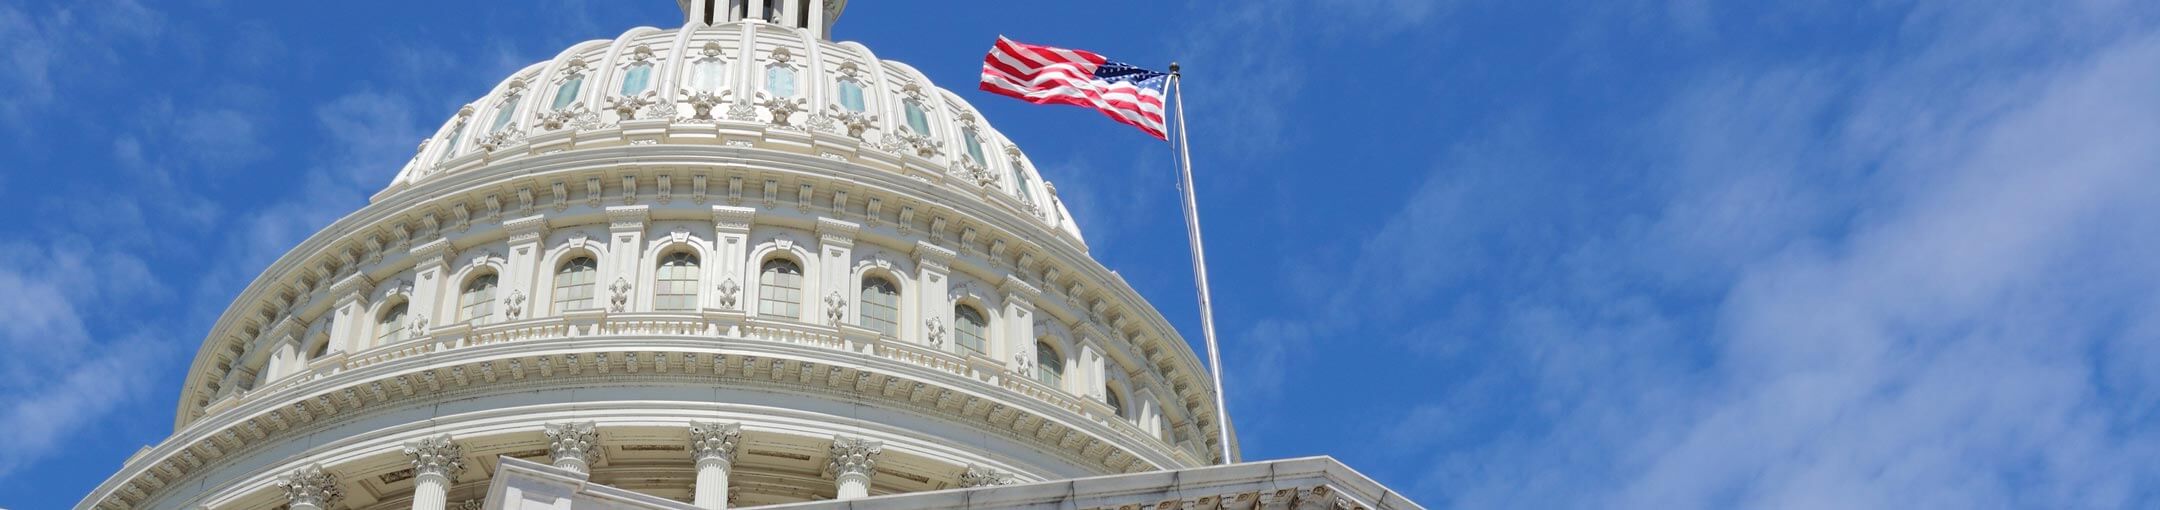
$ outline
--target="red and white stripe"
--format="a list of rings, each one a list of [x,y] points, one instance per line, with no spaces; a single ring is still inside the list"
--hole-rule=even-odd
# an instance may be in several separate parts
[[[1125,82],[1116,83],[1096,78],[1094,72],[1107,59],[1092,52],[1019,43],[1001,36],[986,57],[981,76],[980,89],[1038,104],[1064,104],[1094,108],[1120,122],[1137,127],[1158,138],[1166,138],[1164,122],[1164,98],[1162,92]]]

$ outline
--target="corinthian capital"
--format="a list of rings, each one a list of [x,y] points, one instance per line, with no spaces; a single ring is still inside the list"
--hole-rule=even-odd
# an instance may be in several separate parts
[[[722,424],[715,422],[701,422],[690,425],[690,448],[693,459],[699,462],[711,460],[723,461],[731,464],[734,460],[740,439],[741,427],[739,423]]]
[[[406,443],[402,451],[407,455],[415,471],[415,476],[438,475],[454,481],[463,469],[462,447],[453,441],[447,433]]]
[[[970,464],[961,475],[959,481],[961,487],[977,487],[1007,485],[1014,483],[1013,479],[1010,475],[994,469]]]
[[[597,461],[599,456],[597,430],[596,425],[590,421],[576,423],[544,424],[544,432],[549,439],[550,456],[555,466],[582,472],[586,472],[591,464]]]
[[[310,464],[296,470],[289,475],[279,477],[275,484],[285,493],[290,508],[299,509],[311,508],[316,509],[326,508],[342,498],[342,492],[337,485],[335,476],[323,470],[320,464]]]
[[[882,452],[882,442],[874,440],[841,436],[835,436],[829,450],[829,457],[823,474],[830,477],[838,477],[852,475],[871,477],[875,475],[877,459]]]

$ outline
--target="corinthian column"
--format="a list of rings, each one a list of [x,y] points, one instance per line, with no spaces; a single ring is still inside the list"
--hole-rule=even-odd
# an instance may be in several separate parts
[[[690,430],[690,450],[696,465],[696,478],[693,505],[708,510],[724,510],[728,502],[728,477],[740,438],[740,424],[722,424],[715,422],[692,423]]]
[[[402,451],[409,457],[414,469],[415,491],[413,501],[413,510],[446,510],[447,491],[463,468],[462,447],[454,442],[448,434],[425,438],[405,444]]]
[[[836,480],[836,500],[846,500],[867,497],[871,477],[875,475],[877,458],[882,452],[882,442],[874,440],[834,436],[824,474]]]
[[[333,504],[342,497],[342,492],[337,486],[335,476],[322,470],[320,464],[311,464],[295,470],[292,474],[278,478],[276,485],[285,492],[290,510],[322,510]]]
[[[592,421],[575,423],[553,424],[544,424],[544,431],[549,439],[549,448],[553,466],[583,474],[590,474],[590,465],[597,461],[599,456],[596,426]]]
[[[968,488],[1007,485],[1014,483],[1011,476],[996,469],[969,464],[960,477],[960,487]]]

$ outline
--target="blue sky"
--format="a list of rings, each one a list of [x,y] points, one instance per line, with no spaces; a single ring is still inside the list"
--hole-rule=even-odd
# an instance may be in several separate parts
[[[1330,454],[1431,507],[1590,508],[2160,507],[2160,10],[2138,1],[1821,2],[1332,0],[1319,2],[855,2],[837,30],[969,97],[1059,185],[1102,262],[1121,273],[1197,343],[1198,328],[1168,150],[1133,131],[1076,108],[1036,107],[971,90],[979,59],[996,35],[1094,50],[1141,65],[1185,62],[1197,169],[1228,366],[1231,406],[1249,460]],[[306,235],[364,204],[443,118],[514,70],[579,41],[680,20],[669,0],[484,2],[38,1],[0,3],[0,206],[13,221],[0,224],[0,414],[0,508],[65,508],[168,428],[182,372],[212,320],[255,273]]]

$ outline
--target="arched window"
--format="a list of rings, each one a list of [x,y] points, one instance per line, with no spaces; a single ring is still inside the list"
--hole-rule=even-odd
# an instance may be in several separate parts
[[[654,294],[654,311],[688,311],[697,309],[698,299],[699,261],[697,256],[687,251],[679,251],[671,254],[663,259],[658,269]]]
[[[461,291],[459,296],[460,320],[482,323],[493,314],[496,289],[498,282],[498,275],[490,273],[472,278]]]
[[[385,345],[399,339],[406,327],[406,317],[408,309],[407,303],[400,302],[381,313],[378,319],[376,345]]]
[[[767,66],[765,77],[765,87],[768,93],[774,96],[784,98],[793,98],[796,94],[796,78],[795,71],[790,67],[778,65]]]
[[[558,88],[550,109],[561,110],[566,108],[576,101],[581,90],[584,75],[571,75]]]
[[[864,91],[860,83],[852,79],[843,79],[838,82],[838,100],[840,105],[848,111],[861,113],[867,109],[864,99]]]
[[[898,336],[898,313],[899,293],[896,287],[888,280],[878,277],[866,277],[863,282],[859,297],[860,309],[859,325],[881,333],[887,336]]]
[[[497,106],[498,110],[495,117],[491,123],[489,131],[494,132],[500,131],[510,125],[514,119],[520,96],[516,95],[508,96]]]
[[[974,162],[987,167],[988,163],[983,153],[981,144],[976,129],[972,128],[967,128],[962,131],[963,137],[967,152]]]
[[[632,65],[627,68],[621,86],[620,95],[626,97],[633,96],[643,93],[649,88],[651,72],[653,68],[652,64],[641,62]]]
[[[761,269],[759,284],[759,315],[800,318],[803,276],[801,267],[791,260],[776,258],[765,262]]]
[[[929,136],[930,130],[926,113],[921,104],[913,100],[906,100],[904,104],[904,111],[909,128],[914,131],[917,136]]]
[[[987,342],[987,321],[982,313],[973,307],[966,305],[956,305],[954,309],[955,322],[954,327],[956,343],[965,350],[977,354],[987,354],[986,348]]]
[[[568,311],[588,309],[593,307],[594,292],[597,276],[597,263],[594,258],[586,256],[577,256],[563,263],[558,269],[554,278],[554,310],[557,314]]]
[[[1105,403],[1110,407],[1112,407],[1116,415],[1121,418],[1127,418],[1127,412],[1123,404],[1122,399],[1117,390],[1113,387],[1105,386]]]
[[[1064,369],[1064,358],[1055,348],[1044,342],[1038,341],[1036,345],[1037,353],[1037,366],[1036,377],[1039,382],[1055,388],[1062,388],[1062,380]]]
[[[769,22],[777,22],[781,20],[782,7],[779,0],[767,0],[764,6],[763,19]]]
[[[444,141],[442,146],[438,153],[437,160],[440,161],[448,160],[453,155],[457,145],[461,140],[462,134],[466,127],[467,122],[461,118],[454,126]]]

